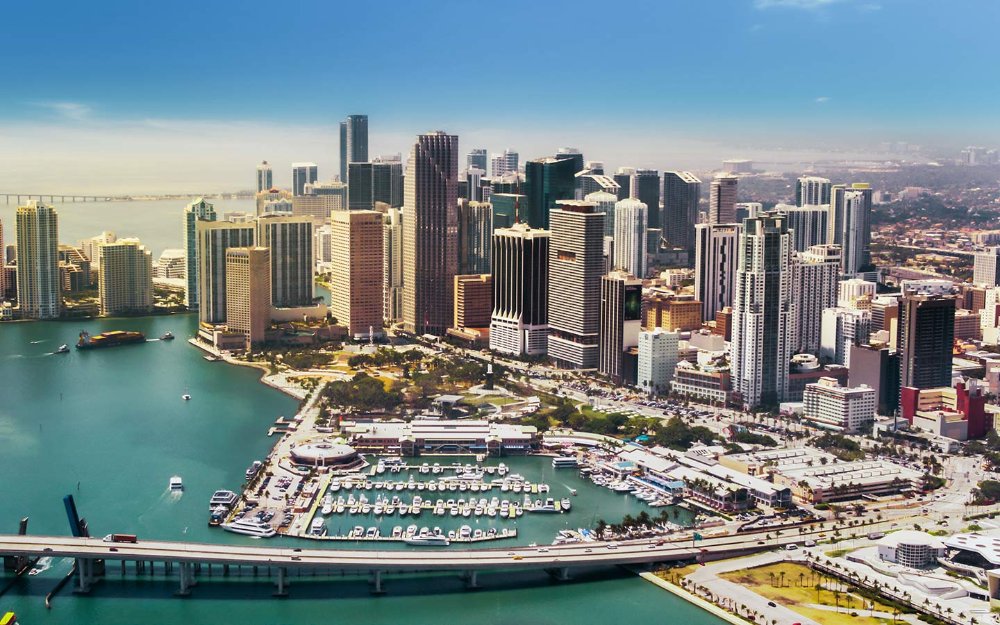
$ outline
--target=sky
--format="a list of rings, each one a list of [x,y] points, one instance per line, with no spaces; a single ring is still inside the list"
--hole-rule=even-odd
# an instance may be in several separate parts
[[[970,144],[1000,146],[1000,84],[995,41],[1000,2],[983,0],[664,0],[606,2],[549,0],[491,2],[402,0],[383,2],[177,0],[173,2],[55,0],[5,3],[0,61],[4,78],[0,108],[0,192],[153,193],[250,189],[256,163],[267,158],[275,167],[276,184],[289,185],[291,161],[317,161],[324,180],[338,171],[337,122],[353,112],[370,115],[370,154],[407,153],[416,134],[438,128],[459,135],[461,148],[516,149],[524,159],[553,154],[559,146],[571,146],[611,167],[710,168],[723,158],[752,158],[776,163],[867,154],[882,141],[908,141],[946,151]]]

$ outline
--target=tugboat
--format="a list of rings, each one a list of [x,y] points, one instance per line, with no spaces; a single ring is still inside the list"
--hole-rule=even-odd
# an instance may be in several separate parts
[[[173,340],[175,337],[169,330],[162,335],[160,336],[160,340],[165,341]]]
[[[116,330],[97,334],[92,336],[85,330],[80,333],[76,347],[81,350],[111,347],[129,344],[146,342],[146,338],[141,332],[125,331]]]

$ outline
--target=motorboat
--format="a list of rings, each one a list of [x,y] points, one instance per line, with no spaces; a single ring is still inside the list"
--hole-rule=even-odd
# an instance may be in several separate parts
[[[187,401],[191,400],[192,398],[190,394],[184,394],[181,396],[182,400]]]
[[[60,354],[65,353],[69,353],[70,349],[67,344],[63,344],[54,352]]]
[[[438,533],[431,533],[426,527],[420,529],[419,533],[410,536],[404,539],[404,542],[409,545],[420,546],[448,546],[450,542],[447,537]]]
[[[324,519],[320,518],[314,518],[310,526],[310,535],[315,536],[326,536],[327,530]]]
[[[184,489],[182,479],[180,476],[172,476],[169,481],[169,489],[172,491],[183,491]]]
[[[165,341],[169,341],[174,339],[176,337],[169,330],[162,335],[160,336],[160,340]]]
[[[244,518],[231,523],[222,525],[223,529],[231,532],[259,538],[268,538],[272,537],[276,534],[276,530],[269,524],[254,518]]]

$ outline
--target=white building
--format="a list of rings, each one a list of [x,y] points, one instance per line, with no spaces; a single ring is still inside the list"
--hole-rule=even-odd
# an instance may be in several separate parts
[[[186,275],[186,256],[183,249],[165,249],[154,265],[154,277],[160,279],[169,279],[173,280],[184,279]]]
[[[819,206],[828,207],[831,200],[831,191],[832,185],[830,179],[814,176],[805,176],[798,178],[796,186],[796,203],[798,207],[813,206]]]
[[[105,316],[136,314],[148,314],[153,309],[152,278],[152,255],[136,238],[124,238],[115,242],[101,245],[98,249],[101,266],[99,277],[99,298],[101,314]]]
[[[854,388],[841,387],[835,378],[824,377],[815,383],[806,384],[803,394],[803,409],[804,418],[830,428],[846,432],[856,432],[867,428],[873,422],[877,403],[875,390],[865,385]]]
[[[851,277],[870,269],[871,261],[870,245],[871,232],[872,192],[868,184],[857,183],[848,188],[844,185],[833,186],[831,197],[831,207],[829,223],[830,230],[829,243],[840,245],[842,249],[842,274]]]
[[[994,345],[1000,344],[1000,287],[992,287],[985,290],[985,299],[984,308],[979,312],[980,316],[980,327],[983,344]]]
[[[669,391],[674,372],[678,359],[678,342],[680,334],[676,332],[669,332],[659,328],[649,331],[643,331],[638,334],[638,346],[637,381],[639,387],[647,393],[658,394]]]
[[[713,320],[718,311],[732,306],[738,256],[738,245],[741,226],[737,224],[697,224],[695,228],[695,296],[702,304],[702,315],[703,321]]]
[[[814,245],[804,252],[797,254],[793,269],[793,292],[797,300],[796,340],[793,344],[793,350],[797,353],[819,354],[821,338],[821,327],[824,310],[834,306],[836,302],[841,259],[839,245]]]
[[[850,366],[850,346],[864,344],[869,340],[871,329],[871,313],[863,310],[836,307],[825,309],[822,314],[822,319],[819,356],[828,362]]]
[[[517,173],[519,165],[519,157],[518,153],[507,148],[502,154],[494,154],[491,158],[492,177],[498,178],[510,173]]]
[[[786,213],[789,223],[789,229],[794,231],[795,247],[796,251],[802,252],[815,245],[827,244],[829,225],[829,206],[794,206],[783,204],[777,204],[774,209]]]
[[[979,285],[990,287],[994,287],[1000,285],[1000,246],[994,246],[975,254],[974,267],[973,283]]]
[[[62,308],[60,276],[59,271],[58,214],[55,208],[38,201],[29,201],[27,205],[18,207],[16,213],[16,248],[18,305],[21,317],[31,319],[53,319],[59,317]]]
[[[734,223],[736,219],[736,209],[738,177],[729,175],[719,175],[710,182],[710,195],[708,211],[708,223],[714,224],[725,223]]]
[[[403,288],[402,251],[402,211],[398,208],[390,208],[387,212],[383,228],[383,314],[385,325],[390,326],[402,318],[402,292]]]
[[[622,270],[641,279],[645,277],[646,270],[647,228],[647,205],[635,198],[627,198],[616,203],[614,210],[614,268]]]
[[[584,195],[584,201],[596,204],[598,211],[605,213],[605,236],[614,237],[616,224],[615,217],[615,210],[618,199],[616,195],[612,193],[604,191],[598,191]]]
[[[906,567],[919,569],[937,566],[937,559],[946,555],[946,545],[938,538],[925,532],[910,530],[901,530],[887,535],[880,539],[877,546],[879,559]]]
[[[876,283],[858,278],[852,278],[838,282],[839,290],[837,304],[838,307],[860,309],[858,310],[870,309],[872,300],[876,297]]]
[[[105,243],[111,243],[115,242],[117,238],[114,232],[104,231],[99,235],[81,240],[78,246],[81,252],[91,263],[92,269],[99,269],[98,246]]]

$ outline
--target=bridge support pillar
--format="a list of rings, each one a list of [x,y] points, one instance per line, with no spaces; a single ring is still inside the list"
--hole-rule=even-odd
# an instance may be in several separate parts
[[[180,584],[178,592],[176,594],[179,596],[188,596],[190,593],[190,588],[196,585],[196,582],[192,570],[192,563],[188,562],[179,562],[179,572]]]
[[[278,567],[277,572],[277,581],[275,582],[277,589],[273,594],[273,596],[280,597],[285,597],[288,595],[287,588],[287,583],[286,579],[287,571],[286,567]]]
[[[76,569],[77,585],[73,592],[81,594],[89,593],[92,587],[93,581],[93,560],[86,558],[78,558],[76,561]]]
[[[382,586],[382,571],[376,570],[372,574],[372,582],[373,586],[372,593],[378,595],[384,594],[384,590]]]
[[[562,582],[569,580],[568,567],[560,567],[562,568],[546,569],[546,571],[554,580]]]
[[[478,571],[470,570],[465,573],[463,577],[464,577],[466,588],[468,590],[472,590],[480,588],[478,584]]]

